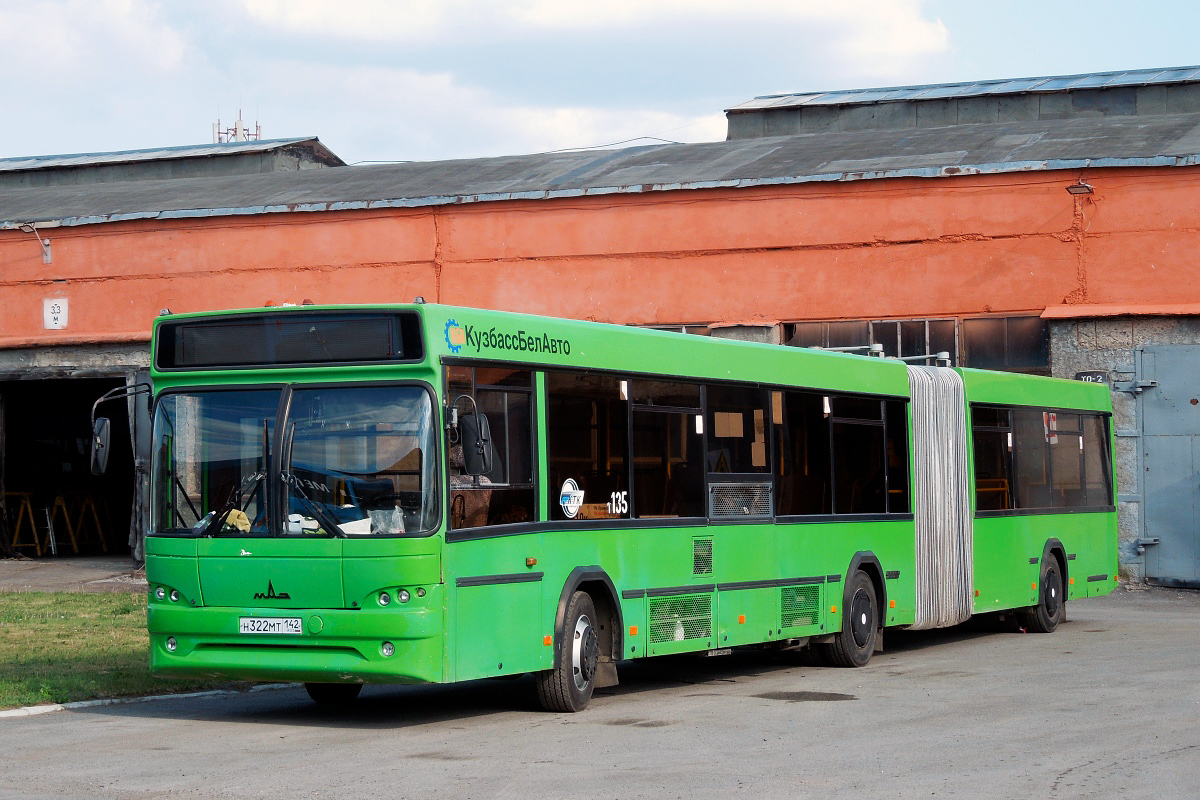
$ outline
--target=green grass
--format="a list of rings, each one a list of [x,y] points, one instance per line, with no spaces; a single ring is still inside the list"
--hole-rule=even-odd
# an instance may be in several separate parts
[[[146,628],[146,600],[143,594],[88,593],[1,592],[0,597],[0,709],[50,703],[62,703],[93,699],[185,691],[231,685],[227,682],[199,680],[169,680],[154,678],[149,673],[149,640]]]

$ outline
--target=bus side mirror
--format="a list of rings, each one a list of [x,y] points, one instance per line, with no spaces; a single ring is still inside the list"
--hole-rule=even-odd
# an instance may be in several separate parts
[[[110,437],[110,419],[101,417],[96,419],[93,424],[93,432],[90,455],[91,471],[93,475],[102,475],[106,472],[108,458]]]
[[[493,449],[490,439],[490,431],[487,417],[477,413],[463,415],[459,420],[465,473],[472,476],[481,476],[491,472],[493,465]]]

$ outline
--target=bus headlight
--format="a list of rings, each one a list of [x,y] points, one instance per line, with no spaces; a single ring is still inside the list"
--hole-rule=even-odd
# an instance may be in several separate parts
[[[166,595],[166,588],[160,586],[155,589],[155,597],[159,600],[165,599]]]
[[[390,657],[394,655],[395,651],[395,647],[393,643],[386,641],[382,643],[381,652],[384,657]]]
[[[378,602],[380,605],[385,607],[389,605],[391,601],[390,595],[386,592],[381,592],[378,597]]]
[[[410,595],[407,590],[401,589],[397,594],[397,598],[400,603],[406,603],[410,600]]]
[[[173,637],[168,637],[166,644],[166,649],[170,652],[175,652],[177,649],[177,640]]]

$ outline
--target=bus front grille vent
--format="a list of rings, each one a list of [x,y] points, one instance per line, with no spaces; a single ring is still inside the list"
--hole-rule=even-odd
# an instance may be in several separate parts
[[[693,540],[693,575],[698,576],[711,575],[713,571],[713,540],[710,538],[698,538]]]
[[[649,638],[651,643],[658,643],[711,638],[712,614],[711,595],[705,594],[696,595],[682,595],[660,598],[654,598],[649,601]]]
[[[819,604],[819,587],[816,584],[781,588],[781,628],[808,626],[816,624],[818,620]]]
[[[709,502],[709,517],[714,518],[770,518],[772,511],[772,486],[771,482],[751,483],[740,483],[710,483]]]

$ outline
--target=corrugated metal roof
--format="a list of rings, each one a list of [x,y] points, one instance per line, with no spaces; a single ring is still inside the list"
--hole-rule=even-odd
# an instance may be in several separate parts
[[[230,155],[251,152],[266,152],[297,144],[311,142],[320,144],[316,136],[180,146],[109,152],[0,158],[0,171],[8,172],[57,168],[93,166],[137,162]]]
[[[125,220],[410,207],[694,189],[735,188],[814,182],[1106,167],[1189,166],[1200,164],[1200,113],[1128,117],[1020,121],[918,129],[833,132],[691,144],[342,168],[226,177],[187,178],[60,187],[0,189],[0,229],[35,221],[41,226],[92,224]]]
[[[940,98],[1061,91],[1085,88],[1101,88],[1195,82],[1200,80],[1200,66],[1091,73],[1066,76],[1052,76],[970,82],[796,93],[762,96],[727,109],[727,113],[733,113],[800,106],[833,106],[936,99]]]

